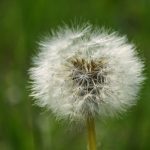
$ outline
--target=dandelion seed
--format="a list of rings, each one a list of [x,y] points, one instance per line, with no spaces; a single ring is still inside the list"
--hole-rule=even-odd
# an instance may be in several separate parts
[[[64,119],[69,119],[73,121],[87,122],[93,124],[93,119],[96,116],[115,116],[124,112],[133,105],[136,104],[137,99],[136,98],[141,86],[140,86],[144,79],[142,74],[144,66],[137,53],[133,44],[127,43],[126,37],[121,37],[114,33],[109,34],[107,31],[103,31],[100,29],[93,30],[91,26],[75,28],[64,27],[46,40],[40,43],[40,50],[38,55],[33,60],[33,66],[30,70],[30,78],[32,82],[32,96],[36,99],[36,103],[40,106],[51,110],[55,114],[57,118]],[[87,127],[91,130],[91,126]],[[90,149],[94,150],[94,148]]]

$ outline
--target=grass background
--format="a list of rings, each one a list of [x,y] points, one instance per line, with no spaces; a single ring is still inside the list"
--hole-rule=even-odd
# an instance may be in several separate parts
[[[127,0],[123,1],[119,0],[51,0],[1,0],[0,3],[0,150],[78,150],[82,150],[86,149],[86,144],[85,131],[74,128],[71,131],[68,124],[59,124],[51,114],[45,113],[37,107],[33,105],[31,98],[29,98],[29,91],[27,90],[28,80],[27,70],[31,65],[31,57],[36,53],[37,43],[40,37],[59,25],[63,22],[67,23],[76,18],[76,20],[87,20],[94,24],[111,28],[118,31],[122,34],[126,34],[131,42],[132,41],[137,45],[139,52],[145,59],[146,69],[145,73],[147,77],[146,82],[140,96],[137,106],[133,107],[129,112],[119,119],[111,119],[104,122],[98,120],[96,125],[98,146],[99,146],[101,141],[103,150],[150,150],[150,70],[150,0]]]

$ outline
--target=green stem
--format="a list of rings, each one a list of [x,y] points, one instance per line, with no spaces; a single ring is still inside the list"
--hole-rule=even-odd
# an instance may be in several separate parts
[[[87,124],[88,138],[88,150],[96,150],[96,140],[95,125],[94,118],[87,118]]]

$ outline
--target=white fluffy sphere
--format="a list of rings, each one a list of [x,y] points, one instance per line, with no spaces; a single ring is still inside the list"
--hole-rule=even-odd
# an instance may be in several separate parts
[[[29,70],[32,87],[32,95],[36,100],[36,104],[42,107],[45,107],[55,113],[58,118],[63,119],[69,118],[71,120],[84,120],[88,117],[95,117],[95,115],[104,116],[113,116],[121,113],[127,110],[128,108],[136,103],[136,97],[140,88],[140,86],[144,79],[142,73],[144,65],[140,59],[139,59],[134,45],[128,43],[125,37],[118,36],[116,33],[109,33],[106,31],[99,29],[92,29],[92,26],[85,26],[87,27],[75,28],[64,27],[50,37],[40,43],[40,50],[37,56],[33,58],[33,67]]]

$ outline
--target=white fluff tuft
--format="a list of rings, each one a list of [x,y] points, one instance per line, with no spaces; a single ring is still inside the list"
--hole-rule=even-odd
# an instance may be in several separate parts
[[[140,86],[144,79],[142,74],[144,65],[142,61],[140,60],[133,44],[127,43],[127,38],[118,36],[116,33],[109,33],[100,29],[92,29],[91,25],[86,27],[78,28],[72,28],[66,27],[53,34],[53,36],[40,43],[40,51],[38,55],[33,58],[33,66],[29,71],[32,87],[32,95],[36,100],[36,104],[42,107],[45,107],[55,113],[58,118],[63,119],[69,118],[71,120],[85,120],[88,116],[95,117],[95,115],[104,116],[113,116],[126,111],[130,107],[136,103],[136,97],[140,88]]]

